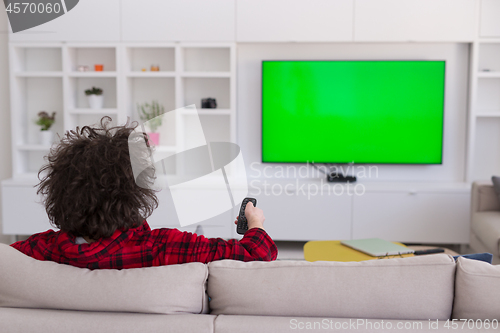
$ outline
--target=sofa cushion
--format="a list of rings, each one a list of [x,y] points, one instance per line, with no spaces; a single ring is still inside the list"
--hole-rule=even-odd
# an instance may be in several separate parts
[[[447,321],[409,320],[356,319],[315,317],[289,317],[257,316],[219,315],[215,320],[215,328],[216,333],[232,333],[236,332],[241,333],[277,333],[302,332],[353,332],[357,333],[392,332],[418,333],[429,332],[435,333],[444,332],[454,332],[461,331],[478,332],[478,329],[468,330],[467,324],[464,330],[461,323],[458,329],[450,329],[450,323],[446,326]],[[485,330],[484,332],[493,332],[492,331]]]
[[[430,319],[449,319],[452,309],[454,288],[455,262],[451,256],[442,254],[428,256],[353,262],[308,262],[298,261],[252,262],[247,263],[228,260],[209,263],[208,293],[211,298],[210,305],[213,314],[263,315],[272,316],[308,316],[321,317],[425,320]]]
[[[457,266],[455,288],[455,297],[452,317],[455,319],[471,319],[492,320],[496,319],[500,321],[500,265],[495,266],[484,262],[459,257],[457,262]]]
[[[0,307],[14,307],[97,311],[113,311],[168,314],[185,313],[205,313],[205,284],[208,270],[205,264],[195,263],[157,267],[117,270],[92,270],[46,261],[40,261],[27,256],[8,245],[0,244]]]
[[[472,232],[477,236],[486,247],[488,251],[497,256],[500,256],[500,211],[487,211],[485,212],[479,212],[474,214],[471,225]]]
[[[498,176],[492,176],[491,181],[492,179],[493,185],[493,187],[498,199],[497,203],[498,201],[500,204],[500,177]]]
[[[198,333],[213,333],[215,316],[208,315],[186,314],[161,315],[157,314],[107,312],[73,311],[42,309],[30,309],[0,308],[0,332],[5,333],[77,333],[101,332],[110,333],[163,333],[167,332]]]

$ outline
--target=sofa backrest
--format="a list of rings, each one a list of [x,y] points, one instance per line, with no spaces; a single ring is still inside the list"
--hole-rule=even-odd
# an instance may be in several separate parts
[[[455,297],[452,318],[457,319],[488,320],[492,321],[496,319],[498,324],[500,320],[500,265],[491,265],[485,262],[459,257],[457,262],[455,288]]]
[[[0,244],[0,307],[16,307],[73,310],[132,312],[167,314],[190,313],[208,313],[205,288],[208,271],[205,264],[199,263],[121,270],[92,270],[46,261],[40,261],[27,256],[8,245]]]
[[[357,262],[315,262],[283,261],[267,263],[261,262],[251,262],[247,263],[229,260],[213,262],[209,264],[208,294],[211,299],[210,304],[211,314],[330,317],[343,318],[410,319],[419,320],[436,319],[445,320],[450,318],[452,310],[454,291],[455,263],[451,256],[440,254],[440,255]]]
[[[497,195],[491,182],[474,182],[472,186],[471,200],[472,202],[471,213],[473,214],[478,212],[489,211],[500,211],[500,203]]]

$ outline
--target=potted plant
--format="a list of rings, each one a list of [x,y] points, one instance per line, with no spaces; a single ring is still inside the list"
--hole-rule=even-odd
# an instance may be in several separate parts
[[[85,90],[85,93],[88,99],[89,104],[90,108],[95,109],[99,109],[103,108],[103,91],[101,88],[93,87],[90,89]]]
[[[52,115],[49,115],[46,111],[42,111],[38,113],[38,119],[35,123],[40,126],[40,143],[45,146],[49,146],[52,144],[53,138],[53,132],[49,130],[55,121],[55,112],[52,112]]]
[[[145,123],[151,132],[147,133],[152,144],[159,145],[159,133],[156,132],[157,128],[162,125],[162,117],[160,117],[164,112],[164,107],[156,101],[152,101],[151,103],[137,104],[139,116],[142,122]]]

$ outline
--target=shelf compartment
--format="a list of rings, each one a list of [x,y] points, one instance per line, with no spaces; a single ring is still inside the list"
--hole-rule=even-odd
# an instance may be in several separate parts
[[[70,71],[77,73],[95,73],[94,69],[94,65],[98,64],[102,64],[104,66],[103,71],[106,72],[115,72],[117,68],[116,61],[116,47],[68,47],[69,61],[69,67]],[[82,65],[89,67],[90,72],[77,72],[77,68]]]
[[[204,135],[204,140],[207,142],[230,142],[230,116],[222,116],[216,117],[204,115],[200,115],[199,120],[203,129]],[[196,133],[193,129],[197,128],[198,121],[195,113],[185,116],[184,127],[185,125],[184,132],[190,134],[185,136],[185,141],[184,143],[186,147],[196,146],[194,143],[202,142],[203,138],[201,137],[202,133]]]
[[[478,80],[477,97],[477,110],[481,110],[483,113],[492,111],[493,112],[500,109],[500,78],[494,78],[486,80]]]
[[[116,78],[91,78],[75,77],[70,79],[70,93],[69,108],[74,109],[89,109],[88,99],[85,94],[85,90],[95,87],[103,89],[104,103],[104,109],[117,109],[117,82]]]
[[[171,72],[175,71],[175,47],[128,47],[126,50],[126,56],[127,70],[133,72],[142,72],[143,67],[148,71],[145,73],[158,73],[150,71],[152,65],[159,65],[160,72]]]
[[[183,49],[184,71],[189,72],[230,72],[230,48],[226,47],[185,47]]]
[[[16,114],[13,120],[18,124],[13,128],[17,128],[19,132],[15,134],[19,144],[38,144],[40,140],[39,136],[40,128],[36,123],[39,111],[45,111],[48,113],[56,112],[56,121],[50,129],[56,133],[64,133],[64,118],[62,78],[18,78],[14,80],[14,86],[10,87],[17,92],[18,98],[13,100],[13,105]]]
[[[160,135],[160,145],[167,146],[175,146],[176,142],[175,138],[176,134],[176,121],[173,113],[169,114],[169,111],[175,110],[175,78],[128,78],[127,81],[130,110],[129,111],[133,118],[141,123],[138,111],[138,104],[151,103],[152,101],[156,101],[163,106],[166,113],[163,118],[162,125],[158,128],[158,132]]]
[[[476,118],[476,137],[474,149],[473,168],[473,179],[490,179],[492,175],[496,175],[500,173],[500,154],[494,152],[500,152],[500,117],[493,118]]]
[[[482,73],[488,73],[482,70],[488,69],[494,72],[500,72],[500,57],[498,56],[500,53],[500,43],[481,43],[479,47],[479,71]]]
[[[12,65],[15,72],[62,72],[62,47],[14,47],[13,52]]]
[[[183,78],[184,101],[184,105],[196,104],[197,109],[201,109],[201,99],[206,98],[215,98],[217,102],[217,107],[223,109],[230,109],[230,80],[227,78]]]

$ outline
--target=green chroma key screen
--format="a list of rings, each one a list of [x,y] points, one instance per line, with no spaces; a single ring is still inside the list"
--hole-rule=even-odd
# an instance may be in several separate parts
[[[362,163],[429,164],[442,164],[445,69],[445,61],[262,61],[262,162]]]

